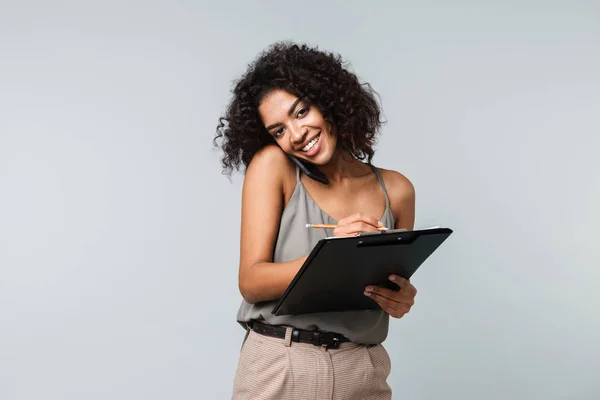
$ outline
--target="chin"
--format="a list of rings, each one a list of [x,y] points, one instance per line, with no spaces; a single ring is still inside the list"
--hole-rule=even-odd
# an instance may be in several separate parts
[[[314,164],[320,166],[328,164],[331,161],[332,155],[326,155],[324,154],[320,157],[318,157],[310,161]]]
[[[329,154],[329,152],[323,152],[323,153],[316,155],[312,157],[308,157],[302,153],[294,153],[294,156],[312,164],[319,166],[325,165],[329,163],[332,158],[332,154]]]

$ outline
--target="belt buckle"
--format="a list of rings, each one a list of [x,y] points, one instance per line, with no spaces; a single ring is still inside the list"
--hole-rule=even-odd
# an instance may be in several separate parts
[[[321,334],[318,336],[319,344],[327,350],[331,348],[332,349],[338,349],[340,344],[340,342],[339,338],[332,334],[327,334],[321,335]]]
[[[326,350],[330,348],[334,349],[338,349],[340,345],[340,341],[339,338],[335,337],[332,337],[331,342],[328,344],[327,344],[324,346]]]

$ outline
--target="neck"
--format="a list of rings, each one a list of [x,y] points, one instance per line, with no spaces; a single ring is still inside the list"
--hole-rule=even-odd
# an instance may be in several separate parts
[[[356,160],[350,153],[341,151],[336,151],[336,152],[330,161],[325,165],[318,166],[319,168],[331,183],[339,183],[348,178],[350,178],[364,174],[364,164],[358,160]]]

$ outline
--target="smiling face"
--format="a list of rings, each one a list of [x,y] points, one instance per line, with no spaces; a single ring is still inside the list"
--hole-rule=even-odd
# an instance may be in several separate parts
[[[282,89],[277,89],[266,95],[258,107],[259,114],[266,129],[275,139],[280,147],[287,153],[317,165],[325,165],[330,161],[335,152],[337,141],[336,137],[333,133],[331,124],[326,121],[320,111],[314,106]]]

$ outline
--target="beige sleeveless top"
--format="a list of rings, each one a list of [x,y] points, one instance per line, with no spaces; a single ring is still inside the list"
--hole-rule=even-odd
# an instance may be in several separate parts
[[[315,313],[303,315],[274,316],[271,312],[277,300],[250,304],[243,300],[237,315],[237,320],[244,328],[247,322],[254,320],[273,325],[293,326],[299,329],[328,331],[342,334],[355,343],[370,344],[377,344],[383,342],[387,336],[389,321],[389,315],[381,310],[352,311],[342,312]],[[334,224],[338,222],[322,211],[309,195],[300,179],[300,170],[296,166],[297,174],[297,181],[295,189],[282,214],[279,231],[274,250],[274,262],[284,262],[293,260],[309,254],[319,240],[333,235],[333,231],[326,229],[306,229],[306,223],[315,223]],[[386,201],[386,206],[384,214],[381,220],[384,226],[394,228],[394,220],[391,210],[388,194],[382,177],[377,168],[373,167],[381,185]]]

